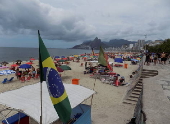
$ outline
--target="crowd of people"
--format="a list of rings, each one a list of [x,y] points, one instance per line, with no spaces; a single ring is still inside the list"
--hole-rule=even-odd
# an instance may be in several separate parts
[[[144,64],[144,65],[147,64],[145,65],[150,65],[150,63],[154,63],[154,65],[159,64],[164,64],[165,65],[167,61],[168,59],[169,61],[170,55],[164,52],[162,53],[146,53],[146,58]]]
[[[27,69],[23,70],[24,69],[20,70],[18,67],[15,71],[17,72],[15,74],[18,80],[25,81],[28,79],[34,78],[32,79],[34,79],[39,77],[40,73],[40,72],[39,68],[35,69],[32,65],[31,69]]]

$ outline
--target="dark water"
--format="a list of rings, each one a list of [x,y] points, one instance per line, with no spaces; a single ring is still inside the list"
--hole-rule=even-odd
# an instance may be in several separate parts
[[[15,61],[19,59],[24,61],[28,61],[30,57],[34,57],[34,58],[38,59],[38,48],[23,48],[7,47],[0,47],[0,62],[5,61],[11,62]],[[49,48],[48,50],[51,56],[66,56],[75,55],[87,53],[91,53],[91,50],[87,50],[75,49],[70,49],[54,48]],[[97,50],[95,50],[95,52],[100,52]]]

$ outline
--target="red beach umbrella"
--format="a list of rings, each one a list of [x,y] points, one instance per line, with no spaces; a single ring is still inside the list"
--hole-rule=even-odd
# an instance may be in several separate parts
[[[30,58],[30,60],[35,60],[35,58]]]
[[[58,67],[56,67],[58,72],[63,72],[64,70],[62,68]]]
[[[62,58],[63,60],[67,60],[67,58]]]
[[[55,60],[57,61],[62,60],[57,58]]]
[[[28,65],[34,64],[32,62],[28,62],[25,64],[30,64]]]
[[[20,65],[14,64],[12,64],[11,67],[15,67]]]

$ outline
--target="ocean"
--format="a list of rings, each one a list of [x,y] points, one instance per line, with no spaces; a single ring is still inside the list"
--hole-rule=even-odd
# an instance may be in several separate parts
[[[29,61],[30,58],[33,57],[36,59],[38,59],[39,53],[38,48],[25,48],[9,47],[0,47],[0,62],[5,61],[9,62],[13,62],[17,60],[28,61]],[[52,57],[55,56],[64,56],[77,55],[86,53],[90,53],[92,52],[91,50],[77,49],[70,49],[54,48],[48,48],[48,50],[50,54]],[[100,51],[98,50],[94,50],[94,52],[98,53]]]

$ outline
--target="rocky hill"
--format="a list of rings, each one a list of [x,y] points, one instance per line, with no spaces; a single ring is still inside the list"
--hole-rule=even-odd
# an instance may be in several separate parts
[[[130,41],[122,39],[113,39],[108,42],[102,42],[101,39],[98,39],[97,36],[94,40],[90,41],[86,41],[79,45],[74,46],[72,49],[89,49],[93,48],[98,50],[100,47],[101,46],[103,47],[101,48],[116,47],[121,47],[121,46],[126,44],[126,45],[130,44],[134,44],[135,42]]]

